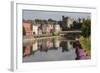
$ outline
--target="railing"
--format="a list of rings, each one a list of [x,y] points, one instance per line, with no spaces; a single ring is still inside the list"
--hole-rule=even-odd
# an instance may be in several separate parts
[[[62,31],[59,33],[81,33],[83,31],[76,30],[74,31]]]
[[[24,39],[30,39],[28,38],[33,39],[36,38],[34,39],[42,38],[40,39],[45,38],[51,37],[55,36],[51,34],[53,33],[48,33],[50,34],[41,34],[28,36],[23,36]],[[66,33],[81,33],[83,31],[79,31],[78,30],[74,31],[63,31],[59,32],[59,35],[54,35],[57,36],[61,36],[65,34]]]

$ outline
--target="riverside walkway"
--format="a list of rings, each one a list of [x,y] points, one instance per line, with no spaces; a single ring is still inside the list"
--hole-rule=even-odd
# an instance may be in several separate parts
[[[56,38],[60,37],[65,34],[70,33],[81,33],[81,31],[62,31],[58,33],[60,34],[59,35],[55,35],[55,36],[51,34],[53,33],[49,34],[41,34],[29,36],[23,36],[23,41],[29,41],[40,40],[45,39]]]

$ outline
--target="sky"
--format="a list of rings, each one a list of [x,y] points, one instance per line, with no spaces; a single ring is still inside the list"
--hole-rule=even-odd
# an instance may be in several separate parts
[[[91,18],[91,14],[90,13],[76,12],[78,13],[74,12],[64,12],[58,11],[60,12],[52,11],[43,11],[29,10],[23,10],[23,19],[26,20],[30,20],[39,19],[43,19],[47,20],[51,18],[51,19],[59,21],[60,20],[62,20],[62,16],[68,17],[67,16],[71,18],[77,19],[78,18]]]

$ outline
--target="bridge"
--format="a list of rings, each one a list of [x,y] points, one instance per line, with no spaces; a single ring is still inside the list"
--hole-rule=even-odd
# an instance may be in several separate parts
[[[66,34],[72,33],[76,34],[74,33],[79,33],[79,34],[83,31],[76,30],[72,30],[74,31],[62,31],[60,32],[60,36],[62,36]]]
[[[69,33],[79,33],[83,32],[78,30],[74,30],[72,31],[61,31],[60,34]]]
[[[73,31],[63,31],[59,32],[59,35],[55,35],[55,36],[51,34],[53,33],[47,34],[41,34],[29,36],[24,36],[23,39],[26,40],[36,40],[43,39],[56,38],[64,35],[70,33],[81,33],[82,31],[75,30]]]
[[[40,34],[29,36],[25,36],[23,37],[29,38],[33,38],[34,37],[38,38],[43,37],[48,37],[53,36],[52,33],[48,33],[46,34]],[[59,35],[62,35],[70,33],[79,33],[83,32],[78,30],[74,30],[72,31],[61,31],[60,30]],[[56,36],[56,35],[55,34],[55,36]],[[58,36],[58,35],[57,34],[57,36]]]

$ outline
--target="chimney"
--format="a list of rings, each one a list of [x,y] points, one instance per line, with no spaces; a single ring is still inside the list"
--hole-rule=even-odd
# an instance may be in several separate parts
[[[64,18],[66,17],[62,16],[62,20],[64,20]]]

